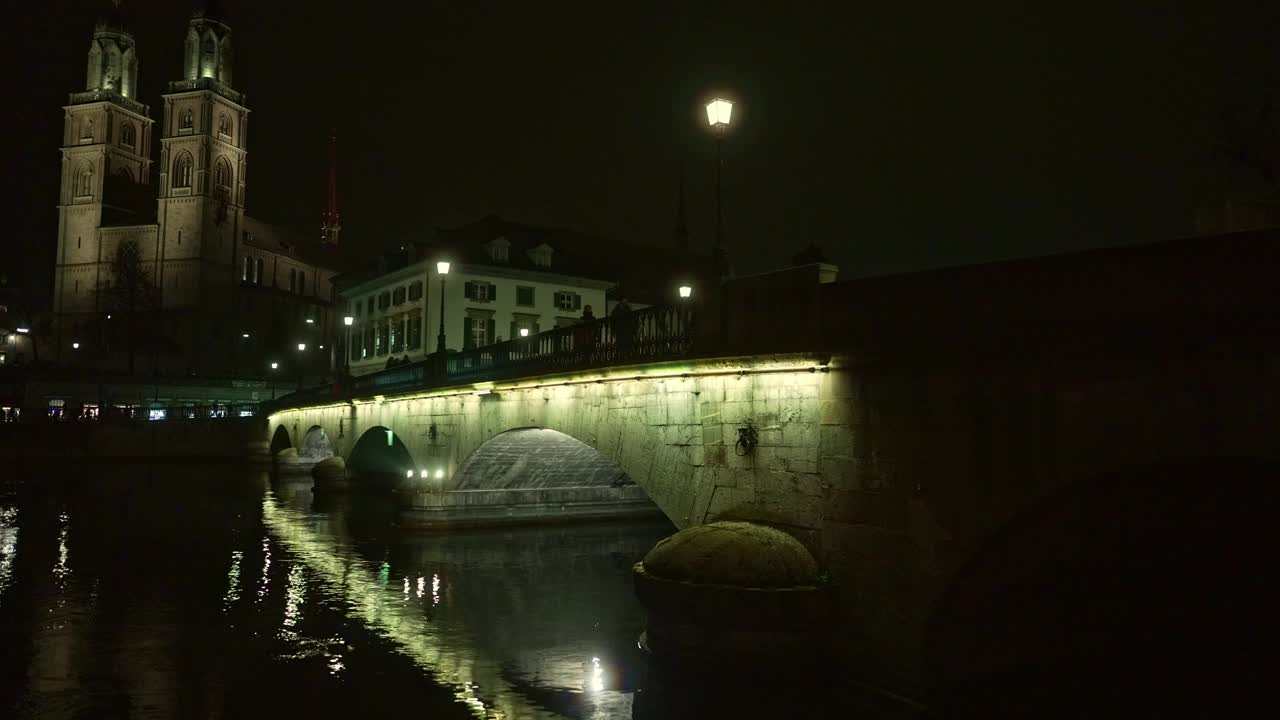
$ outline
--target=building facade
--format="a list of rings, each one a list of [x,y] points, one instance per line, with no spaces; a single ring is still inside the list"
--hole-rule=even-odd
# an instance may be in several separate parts
[[[136,43],[117,10],[95,27],[88,55],[85,90],[72,94],[65,109],[54,297],[54,361],[67,366],[118,367],[122,345],[134,346],[139,333],[150,337],[148,370],[264,375],[272,363],[296,363],[299,358],[288,350],[305,335],[317,348],[328,340],[329,314],[334,299],[331,281],[342,261],[336,249],[249,217],[245,209],[249,110],[246,96],[233,85],[234,48],[231,27],[224,12],[196,10],[187,27],[179,78],[168,83],[156,124],[149,107],[136,98],[138,59]],[[115,253],[124,243],[136,244],[147,288],[145,308],[123,302]],[[122,315],[130,315],[127,343],[121,336]],[[153,133],[159,131],[159,156],[153,160]]]
[[[413,258],[401,268],[363,278],[353,278],[340,292],[343,316],[352,318],[352,326],[344,326],[345,358],[354,376],[386,369],[390,364],[420,360],[437,350],[443,313],[443,335],[446,351],[456,351],[490,344],[580,322],[587,311],[600,318],[606,307],[606,293],[616,284],[574,250],[573,243],[551,231],[489,219],[455,231],[439,231],[433,239],[414,245]],[[450,262],[448,274],[440,274],[437,263]]]

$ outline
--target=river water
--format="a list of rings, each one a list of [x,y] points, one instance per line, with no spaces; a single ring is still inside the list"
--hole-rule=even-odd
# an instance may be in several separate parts
[[[0,484],[0,716],[52,718],[313,717],[603,718],[713,716],[717,691],[707,687],[698,710],[678,693],[659,693],[636,641],[645,620],[631,589],[630,567],[673,528],[664,523],[576,525],[431,534],[398,532],[389,499],[354,496],[316,497],[308,480],[274,481],[264,469],[171,465],[93,466],[9,473]],[[784,705],[802,706],[811,689],[781,690]]]

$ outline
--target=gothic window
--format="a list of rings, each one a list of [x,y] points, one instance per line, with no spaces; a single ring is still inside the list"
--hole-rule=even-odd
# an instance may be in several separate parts
[[[192,160],[190,155],[184,152],[180,154],[174,165],[174,179],[172,185],[179,188],[190,188],[192,176]]]
[[[219,118],[218,131],[220,134],[228,136],[231,134],[231,128],[229,116],[225,113],[222,113]]]
[[[93,169],[87,166],[81,169],[76,181],[75,194],[78,197],[85,197],[93,195]]]
[[[249,282],[252,262],[252,258],[246,255],[247,256],[243,256],[242,281],[246,283]]]
[[[193,114],[192,110],[188,108],[183,111],[181,115],[180,128],[189,130],[193,128]]]
[[[94,122],[91,118],[86,120],[82,127],[81,139],[92,139],[94,136]]]
[[[134,148],[136,144],[135,130],[132,124],[125,122],[121,128],[121,145],[125,147]]]
[[[225,190],[230,187],[230,169],[229,164],[224,158],[220,158],[215,164],[214,177],[214,184],[215,188]]]

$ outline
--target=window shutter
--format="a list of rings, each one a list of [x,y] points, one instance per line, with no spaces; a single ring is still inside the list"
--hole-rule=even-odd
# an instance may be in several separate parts
[[[492,344],[495,342],[495,320],[491,319],[487,319],[486,339],[487,343]]]
[[[575,293],[573,296],[573,310],[580,310],[582,305],[581,299],[580,295]]]
[[[491,283],[490,282],[488,289],[488,302],[496,302],[496,285]]]
[[[466,316],[463,323],[463,349],[470,349],[472,340],[472,318]]]
[[[473,283],[467,280],[464,285],[464,297],[470,299],[474,297],[473,287]]]

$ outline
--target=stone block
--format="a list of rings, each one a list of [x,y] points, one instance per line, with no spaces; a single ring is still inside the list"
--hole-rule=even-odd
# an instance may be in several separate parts
[[[819,426],[811,423],[793,422],[785,425],[783,429],[784,445],[791,447],[818,448],[819,444]]]
[[[820,407],[820,422],[825,425],[853,425],[856,421],[855,407],[850,399],[823,400]]]
[[[834,490],[830,496],[826,516],[830,520],[856,525],[868,525],[892,531],[905,532],[908,527],[908,504],[906,496],[891,489],[879,491],[870,491],[858,489]]]
[[[853,435],[849,426],[821,425],[819,429],[819,447],[821,455],[836,457],[855,457]]]
[[[703,464],[707,466],[724,468],[728,466],[728,456],[730,449],[726,446],[722,444],[720,445],[704,446],[704,451]]]

